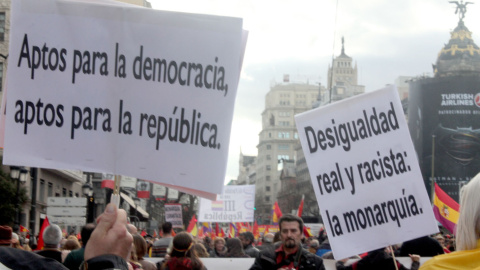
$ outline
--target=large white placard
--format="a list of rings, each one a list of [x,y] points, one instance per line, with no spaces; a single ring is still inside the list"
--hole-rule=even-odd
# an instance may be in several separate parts
[[[184,228],[183,224],[182,205],[180,204],[165,204],[164,208],[165,212],[165,219],[167,222],[171,222],[173,227],[176,228]]]
[[[200,203],[198,221],[203,222],[254,222],[255,185],[226,185],[222,194],[217,196],[217,200],[213,201],[201,198]]]
[[[88,3],[72,1],[48,0],[15,0],[12,4],[9,68],[4,163],[58,169],[74,169],[93,172],[106,172],[149,180],[183,188],[201,196],[212,198],[221,193],[225,177],[234,104],[247,35],[242,31],[242,19],[236,18],[169,12],[135,7],[108,5],[101,1]]]
[[[351,98],[295,116],[297,127],[321,213],[335,257],[339,259],[433,233],[438,230],[422,177],[398,95],[392,87]]]

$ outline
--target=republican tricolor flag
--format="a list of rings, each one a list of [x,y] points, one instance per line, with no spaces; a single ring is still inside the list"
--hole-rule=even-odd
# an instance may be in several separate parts
[[[437,220],[441,224],[452,233],[455,233],[455,227],[458,221],[459,215],[459,204],[445,193],[435,182],[435,189],[434,202],[433,206],[434,214]]]
[[[236,227],[233,223],[230,223],[229,229],[229,233],[228,237],[231,238],[233,238],[237,236],[237,233],[238,231]]]

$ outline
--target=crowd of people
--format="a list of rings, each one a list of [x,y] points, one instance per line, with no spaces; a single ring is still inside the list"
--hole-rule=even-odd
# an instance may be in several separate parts
[[[162,270],[206,270],[201,258],[255,258],[250,270],[271,269],[291,269],[320,270],[325,269],[323,259],[334,259],[327,234],[323,229],[317,237],[304,238],[303,221],[300,217],[288,214],[281,217],[279,221],[279,231],[275,234],[267,233],[257,242],[252,232],[242,232],[238,237],[230,238],[217,237],[213,239],[206,237],[199,239],[186,232],[173,233],[172,223],[166,222],[161,226],[162,237],[158,239],[146,238],[138,233],[135,227],[127,222],[125,211],[110,203],[106,210],[97,220],[96,224],[87,224],[82,228],[79,239],[72,235],[65,238],[59,226],[51,224],[43,232],[43,249],[34,250],[7,226],[0,226],[0,269],[131,269]],[[336,261],[336,268],[340,270],[384,269],[415,269],[426,270],[449,269],[471,269],[480,270],[480,195],[480,174],[463,187],[460,198],[460,214],[457,226],[456,235],[443,233],[431,236],[426,236],[407,241],[399,245],[390,246]],[[413,262],[407,267],[396,260],[395,256],[409,256]],[[421,266],[420,257],[433,257]],[[159,257],[155,264],[146,257]]]

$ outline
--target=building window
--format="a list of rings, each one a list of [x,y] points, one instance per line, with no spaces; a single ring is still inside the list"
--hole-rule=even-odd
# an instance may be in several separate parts
[[[294,134],[294,138],[297,139],[298,139],[298,133],[296,131]]]
[[[271,149],[271,145],[266,145],[266,149],[269,150]]]
[[[69,197],[73,197],[73,191],[70,190],[69,193]]]
[[[279,161],[283,159],[284,160],[289,160],[289,155],[279,155],[277,156],[277,160],[279,160]]]
[[[75,193],[75,197],[78,198],[79,198],[79,193]]]
[[[289,111],[280,111],[279,114],[280,117],[289,117],[291,115]]]
[[[289,139],[290,137],[289,135],[291,134],[288,132],[278,132],[278,138],[283,139]]]
[[[288,144],[279,144],[278,146],[278,150],[289,150],[290,148]]]
[[[266,165],[266,170],[269,171],[271,170],[271,165]]]
[[[63,188],[62,191],[62,197],[67,197],[67,192],[66,188]]]
[[[49,182],[48,183],[47,196],[49,197],[53,197],[53,183]]]
[[[270,191],[270,186],[266,186],[266,191]]]
[[[0,12],[0,41],[5,41],[5,12]]]
[[[271,155],[267,155],[266,158],[267,160],[271,160]]]
[[[39,201],[44,202],[45,202],[45,180],[41,179],[40,181],[39,194]]]
[[[279,123],[279,126],[289,126],[290,124],[290,122],[286,121],[279,121],[278,125]]]
[[[271,177],[270,176],[266,176],[266,181],[270,181]]]
[[[270,202],[270,196],[265,196],[265,200],[266,202]]]

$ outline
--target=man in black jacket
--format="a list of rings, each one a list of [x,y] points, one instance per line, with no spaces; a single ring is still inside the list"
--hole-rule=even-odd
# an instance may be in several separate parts
[[[303,220],[299,217],[288,214],[282,216],[279,221],[280,232],[282,240],[281,245],[273,251],[269,250],[262,250],[249,270],[283,269],[288,270],[292,269],[317,270],[324,270],[325,268],[322,259],[306,250],[301,247],[301,242],[303,231]]]

